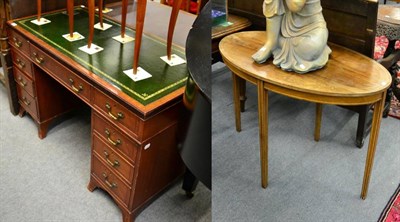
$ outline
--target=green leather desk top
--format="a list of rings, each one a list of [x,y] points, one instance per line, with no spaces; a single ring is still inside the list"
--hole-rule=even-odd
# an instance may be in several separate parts
[[[52,22],[46,25],[38,26],[30,22],[34,17],[27,18],[15,21],[19,25],[40,39],[46,42],[63,54],[69,57],[93,73],[99,76],[142,104],[146,105],[164,96],[185,85],[188,73],[186,64],[171,67],[159,58],[166,55],[166,43],[151,37],[143,35],[139,62],[139,66],[151,74],[151,78],[135,82],[122,72],[132,68],[134,48],[134,41],[128,43],[122,44],[111,38],[120,34],[120,24],[104,18],[104,22],[113,26],[105,31],[94,29],[94,36],[93,43],[105,49],[93,55],[86,54],[77,48],[87,45],[88,29],[88,13],[85,9],[76,8],[74,19],[74,31],[79,32],[86,39],[70,42],[63,38],[62,35],[69,33],[68,15],[61,12],[43,15],[44,18],[48,19]],[[177,55],[185,59],[185,55],[183,51],[178,48],[173,48],[172,53]],[[126,27],[126,35],[133,37],[135,36],[135,31]],[[94,23],[98,22],[97,16]]]

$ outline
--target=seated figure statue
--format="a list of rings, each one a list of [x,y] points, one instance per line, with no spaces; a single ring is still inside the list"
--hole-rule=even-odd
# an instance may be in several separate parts
[[[327,63],[331,49],[327,46],[328,32],[325,21],[322,14],[322,8],[320,4],[320,0],[264,0],[263,9],[264,15],[266,16],[267,28],[266,30],[267,36],[265,45],[255,53],[252,57],[257,63],[264,63],[272,54],[274,58],[273,63],[284,70],[293,71],[300,73],[304,73],[321,68]]]

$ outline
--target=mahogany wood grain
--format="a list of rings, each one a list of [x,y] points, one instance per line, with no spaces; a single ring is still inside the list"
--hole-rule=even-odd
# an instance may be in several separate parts
[[[52,76],[56,79],[62,84],[69,90],[80,98],[87,103],[90,103],[91,93],[91,85],[76,74],[57,61],[37,47],[33,45],[31,47],[31,57],[35,64],[42,69],[48,72]]]
[[[31,78],[33,78],[32,71],[32,66],[30,61],[22,52],[17,49],[15,49],[11,51],[12,60],[13,62],[13,66],[18,68],[18,69],[22,71]]]
[[[114,148],[109,145],[99,137],[97,133],[93,134],[93,140],[92,142],[93,150],[104,165],[107,165],[116,170],[114,172],[118,173],[122,178],[123,179],[129,184],[131,184],[133,180],[134,167],[133,164],[126,160],[126,157],[123,156],[118,153]]]
[[[32,80],[29,76],[25,74],[17,68],[14,68],[13,73],[14,71],[14,78],[16,83],[30,95],[33,97],[34,95],[35,97],[34,90],[34,85]]]
[[[93,153],[92,156],[92,176],[96,177],[101,184],[103,189],[107,191],[116,200],[124,205],[124,207],[128,207],[130,196],[131,196],[130,191],[131,187],[117,176],[108,166],[104,164],[99,160],[98,156]]]
[[[173,36],[177,19],[179,12],[180,6],[182,2],[182,0],[175,0],[173,3],[172,9],[170,17],[168,32],[167,41],[167,57],[169,61],[171,58],[171,52]]]
[[[88,4],[89,22],[89,31],[88,44],[88,48],[90,48],[93,40],[94,32],[94,22],[95,8],[95,4],[94,0],[88,0]]]
[[[37,20],[40,21],[41,16],[42,2],[41,0],[37,0]]]
[[[91,192],[98,187],[108,191],[122,211],[123,221],[132,221],[137,214],[168,187],[183,173],[184,168],[177,149],[177,127],[182,104],[183,87],[156,101],[147,105],[142,105],[112,85],[47,44],[20,26],[12,27],[10,21],[9,26],[13,33],[19,38],[15,43],[24,42],[18,49],[14,43],[13,50],[24,57],[24,52],[29,56],[28,61],[33,67],[33,76],[32,81],[35,86],[37,114],[35,120],[39,126],[39,138],[44,137],[52,120],[67,111],[80,101],[86,102],[92,109],[92,144],[104,144],[110,152],[109,157],[111,161],[117,159],[125,162],[128,166],[119,171],[108,162],[97,146],[92,148],[91,174],[88,188]],[[81,81],[87,83],[88,93],[86,97],[75,93],[78,97],[72,96],[73,88],[68,83],[71,74],[76,88]],[[112,148],[109,139],[114,142],[119,138],[126,148]],[[124,118],[115,120],[112,116],[122,111]],[[116,188],[109,188],[114,183],[118,184]],[[109,129],[109,134],[105,134],[105,128]],[[110,109],[105,106],[109,101]],[[52,118],[45,119],[46,115]],[[106,173],[107,179],[102,174]]]
[[[9,30],[9,45],[15,48],[23,54],[28,56],[30,55],[29,48],[29,43],[27,39],[21,35],[14,31]]]
[[[136,74],[137,72],[138,65],[140,52],[142,35],[143,31],[146,9],[147,0],[138,0],[137,7],[136,27],[134,52],[133,65],[133,73]]]
[[[104,89],[114,89],[114,86],[103,79],[94,74],[83,67],[80,64],[51,47],[45,42],[19,26],[15,26],[10,33],[10,36],[15,35],[19,36],[24,35],[23,41],[26,38],[31,41],[32,41],[41,46],[42,51],[58,61],[62,62],[68,69],[76,73],[79,73],[82,78],[89,80],[91,84],[99,88]],[[142,118],[146,119],[150,117],[159,112],[161,108],[181,101],[181,97],[184,91],[184,87],[183,87],[169,94],[164,97],[146,105],[143,105],[129,96],[119,90],[108,90],[103,92],[114,99],[118,100],[120,104],[126,106],[130,111],[135,113]],[[24,43],[22,48],[27,48],[27,55],[29,55],[29,45]],[[12,20],[8,22],[8,26],[11,24]],[[14,45],[12,41],[10,44]]]
[[[100,24],[101,28],[103,28],[103,0],[99,0],[98,7],[99,16]]]
[[[17,90],[20,106],[21,104],[21,107],[30,114],[32,118],[37,119],[38,119],[38,112],[35,98],[26,91],[20,86],[17,86]]]
[[[121,37],[124,38],[125,34],[126,21],[127,13],[128,4],[128,0],[122,0],[122,5],[121,22]]]
[[[111,147],[119,153],[127,158],[127,160],[133,163],[136,157],[137,153],[137,149],[140,149],[141,145],[138,141],[136,141],[132,138],[130,138],[123,133],[117,128],[101,117],[97,113],[92,115],[93,125],[93,132],[96,132],[99,137],[104,141]],[[117,141],[121,141],[117,144],[116,143]],[[109,133],[105,132],[108,131]]]
[[[74,25],[74,1],[72,0],[68,0],[67,3],[67,8],[69,20],[69,33],[71,38],[73,37]]]
[[[105,94],[99,90],[95,89],[92,98],[92,106],[101,114],[108,120],[112,122],[116,125],[121,129],[121,127],[124,131],[129,132],[128,134],[133,136],[134,138],[138,138],[140,128],[139,123],[141,120],[141,118],[132,113],[129,109],[122,105],[118,102]],[[114,117],[119,117],[117,116],[122,116],[122,118],[115,119]],[[109,109],[107,106],[108,103]]]
[[[317,108],[322,104],[355,105],[375,104],[371,134],[366,161],[361,195],[362,199],[366,199],[379,131],[386,91],[391,83],[391,77],[387,70],[374,60],[348,49],[334,44],[330,44],[332,51],[329,61],[324,68],[305,74],[300,74],[284,71],[272,64],[271,60],[261,65],[254,62],[251,55],[261,47],[265,41],[265,33],[259,31],[235,33],[225,38],[220,42],[220,50],[224,61],[233,74],[233,79],[235,110],[235,120],[240,122],[239,89],[238,79],[243,79],[257,85],[259,109],[260,143],[262,182],[262,187],[266,187],[268,183],[268,107],[267,92],[272,91],[293,98],[317,103],[316,133],[320,124],[320,117],[322,109]],[[236,122],[236,126],[240,126],[240,123]],[[317,140],[320,135],[315,135]]]

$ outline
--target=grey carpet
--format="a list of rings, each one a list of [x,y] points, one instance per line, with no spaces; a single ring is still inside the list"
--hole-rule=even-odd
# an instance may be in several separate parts
[[[380,134],[367,199],[363,201],[360,197],[368,140],[362,149],[355,147],[355,137],[357,122],[357,114],[336,106],[324,106],[321,131],[321,139],[317,143],[313,139],[315,104],[288,98],[277,94],[270,93],[269,98],[269,186],[265,189],[261,189],[260,174],[259,143],[256,87],[248,83],[246,109],[242,116],[242,130],[239,134],[235,129],[233,107],[231,73],[219,65],[212,68],[216,71],[212,76],[213,103],[212,146],[212,184],[213,188],[212,203],[213,207],[212,214],[213,221],[364,221],[377,221],[382,210],[400,182],[400,120],[389,117],[382,120]]]
[[[68,115],[52,127],[45,139],[40,140],[37,135],[37,127],[29,116],[22,118],[10,114],[5,88],[0,84],[0,221],[5,222],[53,221],[62,222],[71,222],[75,221],[88,222],[122,222],[121,212],[110,196],[99,188],[92,193],[87,190],[87,185],[89,181],[90,165],[90,110],[86,109]],[[211,192],[200,182],[193,198],[189,200],[181,189],[181,180],[177,183],[150,205],[137,217],[137,221],[211,221]]]

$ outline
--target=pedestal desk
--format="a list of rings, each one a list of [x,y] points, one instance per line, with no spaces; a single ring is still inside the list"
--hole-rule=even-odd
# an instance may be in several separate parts
[[[120,34],[120,24],[107,18],[104,22],[114,26],[105,31],[95,30],[94,44],[104,48],[100,53],[89,55],[77,49],[87,43],[86,39],[70,43],[61,36],[68,33],[68,16],[61,11],[42,15],[52,22],[39,27],[30,22],[34,17],[20,19],[8,22],[9,28],[9,43],[11,47],[15,82],[17,83],[18,99],[21,106],[20,115],[27,113],[37,122],[40,139],[46,137],[49,124],[56,118],[74,108],[83,102],[92,108],[92,138],[91,173],[88,188],[91,192],[97,187],[102,188],[111,195],[122,211],[123,221],[132,221],[141,210],[170,184],[183,173],[184,168],[177,149],[178,136],[177,132],[182,104],[182,96],[188,73],[186,64],[170,67],[158,57],[166,55],[166,47],[163,40],[149,35],[143,35],[139,66],[152,74],[152,78],[135,82],[123,73],[123,70],[132,69],[134,41],[123,45],[111,38]],[[83,35],[88,36],[88,15],[85,9],[75,8],[75,30]],[[184,49],[175,46],[172,52],[184,58]],[[126,29],[126,35],[135,36],[133,29]]]
[[[375,61],[356,52],[334,44],[329,44],[333,51],[327,65],[322,69],[305,74],[299,74],[291,72],[286,72],[275,66],[270,58],[265,64],[256,64],[250,56],[265,44],[266,32],[254,31],[237,33],[224,38],[219,45],[221,54],[225,63],[232,72],[234,99],[236,130],[241,132],[240,111],[240,105],[245,102],[239,100],[244,97],[245,92],[241,90],[241,85],[248,81],[257,85],[258,95],[259,129],[261,168],[262,178],[261,183],[263,188],[267,188],[268,180],[268,91],[274,92],[297,99],[317,103],[315,130],[314,138],[317,142],[320,138],[320,132],[322,109],[320,104],[352,105],[375,104],[374,112],[369,145],[365,166],[364,178],[362,187],[361,198],[366,198],[379,131],[386,91],[391,83],[391,77],[387,70]]]

